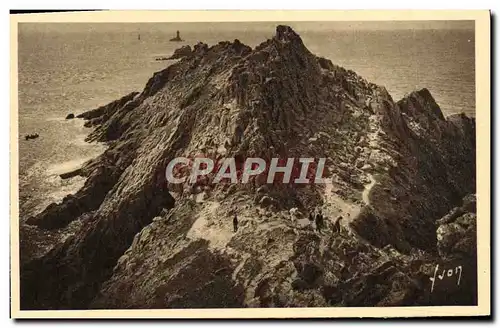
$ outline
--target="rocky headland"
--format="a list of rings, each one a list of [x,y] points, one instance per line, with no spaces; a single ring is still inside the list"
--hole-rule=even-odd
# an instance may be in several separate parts
[[[154,308],[455,305],[476,303],[475,120],[462,114],[444,116],[428,89],[418,90],[395,102],[386,89],[309,52],[296,32],[286,26],[277,26],[275,36],[252,49],[237,40],[209,46],[203,43],[176,51],[178,61],[153,75],[141,93],[135,92],[102,107],[78,115],[93,129],[86,141],[108,143],[108,150],[72,174],[88,177],[83,188],[25,222],[44,231],[57,231],[79,221],[78,230],[50,249],[24,261],[21,266],[21,309]],[[193,157],[202,154],[215,159],[224,158],[325,157],[331,183],[299,185],[268,184],[257,177],[246,184],[169,185],[164,177],[167,163],[177,156]],[[289,210],[295,207],[305,214],[316,206],[323,208],[327,227],[319,234],[310,225],[290,221]],[[461,282],[435,279],[436,268],[462,267]],[[233,234],[231,221],[237,210],[241,227]],[[334,221],[342,216],[341,233],[333,232]]]

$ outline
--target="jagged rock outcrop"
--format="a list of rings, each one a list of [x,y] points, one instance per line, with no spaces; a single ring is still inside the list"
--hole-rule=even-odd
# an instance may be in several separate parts
[[[96,127],[86,140],[108,142],[107,152],[82,167],[82,175],[89,177],[80,191],[59,204],[54,204],[28,222],[47,229],[63,226],[85,215],[81,230],[46,254],[21,266],[21,308],[26,309],[210,307],[297,306],[395,306],[458,303],[449,299],[436,298],[429,294],[433,264],[444,259],[438,254],[437,220],[460,203],[463,196],[475,192],[475,121],[463,115],[445,118],[429,92],[423,88],[396,103],[384,88],[368,82],[356,74],[310,53],[297,33],[287,26],[278,26],[275,36],[253,49],[236,40],[211,46],[201,43],[194,46],[190,55],[154,74],[141,93],[132,93],[110,104],[79,115]],[[262,176],[253,177],[248,184],[211,183],[212,175],[195,185],[172,185],[165,182],[165,167],[174,156],[194,157],[201,155],[217,160],[232,156],[239,162],[249,157],[273,158],[304,157],[327,158],[325,174],[333,179],[328,184],[267,184]],[[309,222],[292,222],[288,209],[295,207],[306,214],[315,206],[321,206],[326,217],[323,233],[316,233]],[[333,219],[343,217],[341,234],[333,232]],[[231,221],[236,210],[240,228],[233,234]],[[473,291],[464,291],[468,295],[459,302],[474,302]]]
[[[362,214],[353,223],[359,233],[377,245],[393,244],[401,250],[408,250],[411,246],[432,251],[436,249],[435,220],[443,215],[452,207],[461,201],[462,197],[475,190],[475,120],[464,115],[455,115],[445,118],[427,89],[412,93],[392,106],[384,117],[381,129],[388,147],[381,150],[396,160],[395,165],[391,165],[386,171],[377,175],[377,183],[370,195],[372,205],[364,209]]]
[[[170,60],[179,59],[188,56],[192,55],[192,53],[193,53],[191,48],[189,45],[185,45],[175,50],[173,54],[172,55],[168,57],[163,57],[155,59],[158,60]]]
[[[137,92],[133,92],[125,96],[104,106],[99,107],[99,108],[82,113],[76,116],[78,118],[82,118],[86,120],[85,126],[90,127],[98,125],[107,120],[119,109],[123,107],[128,103],[132,101],[138,94]]]
[[[467,258],[472,259],[476,256],[477,248],[476,202],[475,195],[467,195],[463,200],[462,206],[454,207],[451,211],[437,222],[438,226],[437,233],[437,245],[439,253],[443,258]]]

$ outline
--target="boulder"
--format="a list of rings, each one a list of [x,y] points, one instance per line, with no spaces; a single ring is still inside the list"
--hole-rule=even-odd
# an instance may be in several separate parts
[[[476,254],[477,236],[476,221],[477,217],[475,211],[475,195],[467,195],[464,199],[462,206],[454,208],[448,214],[438,221],[437,236],[437,245],[439,253],[443,258],[475,258]]]
[[[264,184],[262,185],[256,189],[256,193],[259,194],[265,194],[269,192],[269,186],[268,188],[267,184]]]
[[[271,197],[267,196],[263,196],[259,201],[259,205],[264,208],[269,207],[275,204],[275,200]]]

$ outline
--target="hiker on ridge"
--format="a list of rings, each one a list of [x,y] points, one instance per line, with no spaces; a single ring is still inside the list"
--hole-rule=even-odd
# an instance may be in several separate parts
[[[237,232],[238,228],[238,219],[236,214],[234,214],[233,221],[233,226],[234,232]]]
[[[340,235],[341,231],[341,220],[344,218],[341,216],[339,216],[335,222],[334,225],[334,232],[339,233]]]
[[[323,227],[323,217],[321,209],[320,209],[316,215],[315,219],[316,227],[317,231],[320,232]]]

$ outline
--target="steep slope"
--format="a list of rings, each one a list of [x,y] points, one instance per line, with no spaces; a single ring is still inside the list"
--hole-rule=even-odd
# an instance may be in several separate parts
[[[451,115],[446,120],[428,90],[424,89],[413,93],[394,104],[385,103],[389,111],[381,117],[384,121],[381,127],[385,149],[397,152],[394,158],[397,165],[386,167],[385,172],[377,172],[376,177],[377,182],[370,194],[372,205],[364,209],[362,214],[352,223],[358,232],[376,245],[382,246],[389,243],[404,251],[413,246],[425,250],[434,251],[436,246],[435,220],[445,214],[453,204],[459,203],[466,194],[475,191],[475,120],[464,115]]]
[[[298,35],[288,26],[278,26],[274,37],[252,49],[236,40],[211,46],[200,43],[178,61],[153,76],[140,94],[134,93],[108,105],[80,115],[95,128],[87,140],[107,142],[110,148],[101,156],[86,164],[81,173],[89,177],[80,191],[27,221],[44,229],[58,229],[77,219],[84,221],[81,230],[46,254],[23,265],[21,275],[22,308],[128,308],[270,306],[355,306],[428,304],[434,302],[428,295],[430,264],[442,260],[437,251],[436,221],[459,203],[464,195],[475,192],[475,121],[462,115],[445,118],[429,92],[424,88],[395,103],[384,88],[368,82],[359,76],[309,52]],[[170,185],[165,180],[165,168],[171,159],[178,156],[193,157],[201,155],[215,159],[259,157],[266,159],[296,157],[327,158],[326,169],[331,183],[299,185],[275,183],[266,184],[262,174],[247,184],[209,183]],[[290,220],[289,209],[294,206],[306,213],[316,206],[322,206],[327,218],[326,230],[318,234],[308,222]],[[231,218],[236,210],[241,226],[236,234],[231,231]],[[340,234],[332,232],[333,221],[342,216],[343,229]]]

